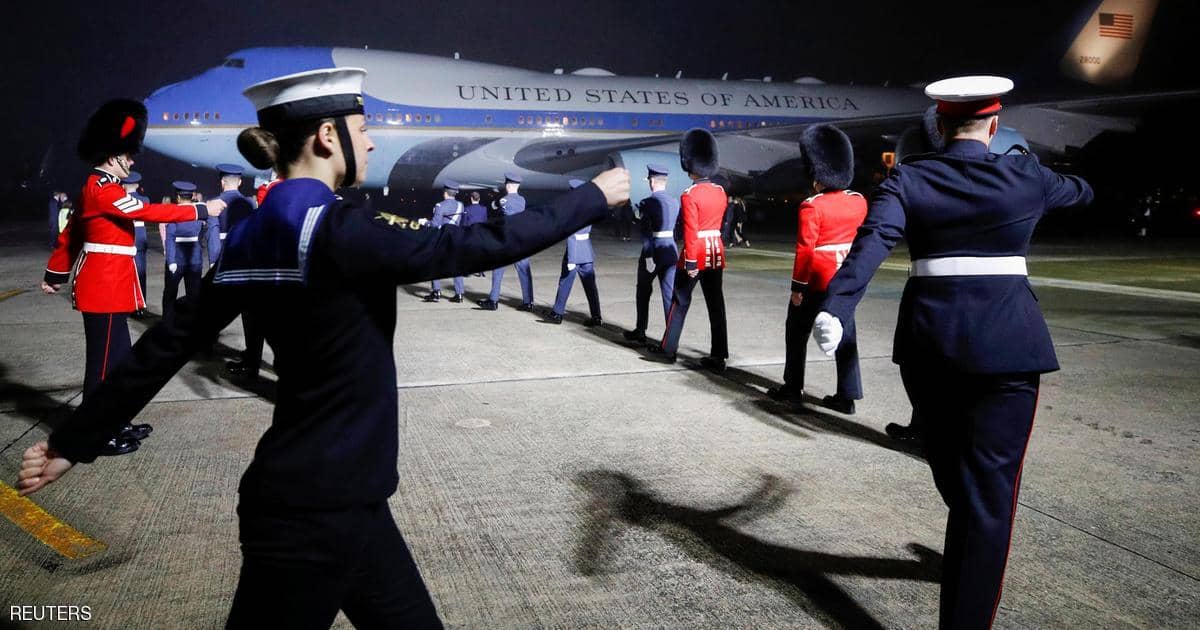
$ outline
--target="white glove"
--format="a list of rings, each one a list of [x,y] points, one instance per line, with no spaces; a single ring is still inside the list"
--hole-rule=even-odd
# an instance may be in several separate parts
[[[572,263],[568,263],[566,267],[568,271],[573,271],[576,267],[576,265]]]
[[[843,333],[843,327],[839,319],[828,312],[822,311],[815,317],[813,335],[821,350],[828,356],[833,356],[842,339]]]
[[[175,273],[177,271],[178,267],[177,263],[172,263],[168,265],[168,269],[171,273]]]
[[[645,265],[647,273],[654,273],[656,269],[656,265],[653,258],[645,258]]]

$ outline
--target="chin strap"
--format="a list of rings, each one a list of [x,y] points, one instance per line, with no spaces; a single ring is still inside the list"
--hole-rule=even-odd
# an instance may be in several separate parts
[[[353,146],[349,130],[347,125],[345,116],[339,116],[336,120],[336,128],[338,133],[346,168],[346,172],[341,185],[347,187],[354,187],[357,177],[357,167],[355,159]]]

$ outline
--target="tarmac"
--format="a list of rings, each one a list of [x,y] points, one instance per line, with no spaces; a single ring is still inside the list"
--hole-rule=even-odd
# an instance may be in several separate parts
[[[718,376],[693,364],[709,350],[706,309],[694,304],[684,331],[680,365],[652,363],[620,336],[634,324],[634,266],[639,244],[596,231],[595,241],[604,326],[587,330],[583,287],[574,287],[562,326],[517,310],[519,287],[514,273],[505,274],[504,303],[496,313],[475,308],[491,278],[467,278],[469,302],[422,303],[427,286],[399,286],[399,325],[395,338],[400,406],[400,487],[389,503],[446,624],[450,628],[927,628],[936,626],[939,572],[946,511],[918,450],[891,442],[882,429],[887,422],[908,422],[910,409],[890,354],[897,306],[905,276],[902,252],[877,273],[857,316],[866,397],[850,417],[809,404],[797,407],[772,402],[763,391],[781,380],[791,255],[784,239],[731,250],[724,283],[730,328],[730,369]],[[996,620],[997,628],[1194,628],[1200,625],[1200,264],[1196,241],[1034,241],[1030,273],[1053,334],[1062,370],[1045,376],[1025,466],[1004,593]],[[0,524],[0,627],[220,628],[225,620],[240,566],[235,510],[237,482],[271,416],[270,383],[249,390],[222,379],[219,366],[243,346],[240,323],[222,333],[216,357],[193,359],[138,417],[157,429],[137,453],[80,466],[32,498],[53,522],[67,524],[104,548],[72,560],[4,517]],[[83,329],[66,295],[45,296],[37,289],[48,252],[40,223],[0,223],[0,480],[13,486],[20,455],[78,403],[83,371]],[[533,258],[536,303],[552,304],[563,247],[557,245]],[[90,622],[20,622],[12,606],[87,605]],[[808,393],[817,399],[834,389],[832,362],[810,344]],[[150,252],[151,310],[160,312],[162,253]],[[663,332],[656,286],[650,335]],[[148,323],[130,321],[135,338]]]

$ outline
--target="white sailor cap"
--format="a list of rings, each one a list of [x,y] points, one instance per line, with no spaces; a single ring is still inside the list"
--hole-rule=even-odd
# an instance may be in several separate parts
[[[1013,81],[1007,78],[995,76],[965,76],[940,80],[930,84],[925,89],[925,94],[937,102],[937,113],[946,116],[962,118],[989,116],[1001,111],[1000,97],[1014,89]]]
[[[252,85],[244,90],[243,94],[252,102],[257,112],[260,126],[267,129],[278,128],[292,123],[315,119],[363,113],[362,87],[366,74],[365,69],[352,67],[313,70],[279,77]]]

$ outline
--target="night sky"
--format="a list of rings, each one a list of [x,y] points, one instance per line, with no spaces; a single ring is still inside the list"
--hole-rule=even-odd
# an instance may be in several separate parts
[[[83,171],[72,149],[87,114],[102,101],[116,96],[144,97],[155,88],[201,72],[241,47],[294,45],[366,47],[449,56],[545,71],[596,66],[624,75],[673,76],[679,69],[692,78],[760,78],[768,75],[780,82],[811,75],[831,83],[906,85],[961,73],[1004,73],[1018,78],[1018,90],[1065,93],[1087,89],[1056,79],[1055,71],[1071,22],[1093,2],[1035,2],[1004,3],[966,2],[956,5],[904,2],[663,2],[620,0],[580,3],[546,1],[413,3],[390,1],[322,2],[241,1],[161,1],[98,3],[39,1],[6,4],[6,35],[0,41],[7,62],[4,74],[6,120],[14,123],[16,149],[4,152],[5,189],[36,167],[49,146],[54,148],[49,180],[70,189]],[[1162,1],[1132,90],[1197,87],[1199,55],[1189,40],[1200,15],[1200,2]],[[138,168],[180,171],[186,166],[146,152]]]

